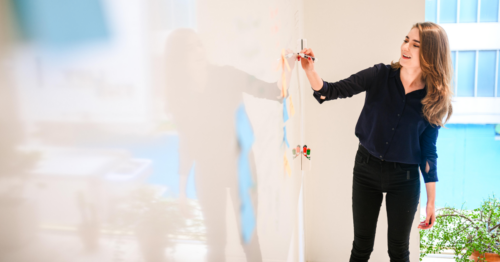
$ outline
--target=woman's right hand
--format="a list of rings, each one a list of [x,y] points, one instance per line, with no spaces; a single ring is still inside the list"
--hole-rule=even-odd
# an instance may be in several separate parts
[[[300,56],[297,56],[301,63],[303,70],[307,72],[314,71],[314,63],[311,58],[307,59]],[[315,57],[315,56],[311,48],[306,48],[302,50],[299,52],[309,56]]]

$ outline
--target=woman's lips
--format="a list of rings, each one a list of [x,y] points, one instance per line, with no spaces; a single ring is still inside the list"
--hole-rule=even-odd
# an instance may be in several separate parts
[[[412,58],[408,58],[402,55],[402,58],[406,59],[410,59]]]

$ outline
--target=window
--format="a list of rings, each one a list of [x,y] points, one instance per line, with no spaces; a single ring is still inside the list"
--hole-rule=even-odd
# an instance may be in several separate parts
[[[440,6],[439,4],[440,9],[439,14],[439,18],[438,22],[441,23],[456,23],[457,21],[457,0],[440,0]]]
[[[478,22],[477,19],[477,12],[478,0],[460,0],[460,6],[459,10],[460,10],[459,22],[462,23],[474,23]]]
[[[477,92],[476,97],[495,97],[495,76],[496,68],[497,60],[496,62],[497,51],[491,50],[485,51],[479,51],[478,64]]]
[[[435,23],[464,23],[499,22],[499,0],[425,0],[425,20],[434,22]]]
[[[500,73],[499,56],[499,50],[477,50],[473,51],[452,51],[452,59],[456,83],[454,83],[455,95],[459,97],[500,97],[499,86],[499,79],[498,74]]]
[[[426,21],[431,21],[439,24],[446,30],[450,43],[453,71],[452,87],[454,91],[453,103],[453,113],[445,128],[441,129],[437,142],[439,189],[435,204],[437,209],[447,205],[468,210],[477,208],[483,199],[492,194],[500,197],[500,188],[496,185],[500,183],[499,169],[500,149],[500,40],[497,36],[500,31],[499,7],[499,0],[425,0]],[[426,203],[426,189],[422,186],[421,193],[421,203]],[[420,212],[425,215],[425,204]]]
[[[483,22],[499,22],[499,1],[497,0],[481,0],[480,15],[480,21]]]
[[[458,78],[457,85],[457,90],[456,95],[460,97],[474,97],[475,77],[476,51],[458,51],[457,78]]]

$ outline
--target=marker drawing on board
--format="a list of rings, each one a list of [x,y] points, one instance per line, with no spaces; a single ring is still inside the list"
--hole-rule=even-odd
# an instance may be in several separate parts
[[[290,53],[284,56],[285,58],[289,58],[293,56],[294,55],[300,56],[301,57],[307,59],[311,58],[314,63],[316,59],[317,61],[317,58],[311,56],[298,52],[296,53]],[[296,48],[298,48],[301,50],[302,50],[307,47],[307,39],[299,39]],[[283,58],[278,58],[277,61],[278,61]]]

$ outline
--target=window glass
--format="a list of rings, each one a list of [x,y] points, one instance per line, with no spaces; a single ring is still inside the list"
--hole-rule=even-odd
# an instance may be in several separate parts
[[[436,23],[437,23],[437,0],[426,0],[425,3],[425,21],[430,21]]]
[[[459,51],[458,56],[458,66],[457,97],[474,97],[475,72],[475,67],[476,51]]]
[[[460,18],[459,22],[462,23],[473,23],[477,22],[477,12],[478,0],[461,0],[460,3]]]
[[[496,60],[496,50],[485,50],[483,51],[479,51],[478,58],[478,69],[477,92],[477,97],[495,97],[495,82]]]
[[[481,0],[480,15],[480,22],[498,22],[499,6],[499,0]],[[427,8],[426,11],[427,13]]]
[[[456,23],[457,21],[457,0],[441,0],[440,2],[439,19],[438,23]]]

